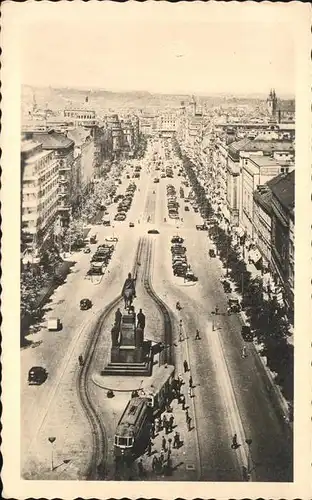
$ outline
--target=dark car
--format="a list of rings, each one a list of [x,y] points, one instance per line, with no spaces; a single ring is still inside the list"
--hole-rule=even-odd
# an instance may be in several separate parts
[[[29,385],[41,385],[47,378],[48,374],[46,369],[42,367],[38,366],[34,366],[29,370],[28,375],[28,381]]]
[[[132,228],[134,227],[134,223],[133,222],[129,222],[129,227]]]
[[[80,309],[83,310],[87,310],[91,308],[92,307],[92,303],[90,299],[85,298],[85,299],[80,300]]]
[[[189,206],[185,206],[185,211],[189,211]]]
[[[149,231],[148,229],[148,234],[159,234],[159,231],[156,229],[150,229]]]
[[[216,257],[216,254],[214,249],[209,249],[209,256],[213,258]]]
[[[252,342],[254,337],[253,332],[252,334],[250,326],[244,325],[243,325],[241,330],[241,334],[244,340],[248,342]]]

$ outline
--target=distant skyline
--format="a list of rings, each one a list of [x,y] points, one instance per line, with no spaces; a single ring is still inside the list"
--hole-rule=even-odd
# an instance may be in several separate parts
[[[212,22],[209,16],[203,21],[179,15],[175,18],[157,18],[142,14],[138,16],[129,16],[127,9],[119,9],[117,13],[99,17],[94,15],[78,16],[53,18],[37,21],[30,18],[23,21],[21,33],[21,71],[22,83],[37,86],[99,88],[113,92],[142,91],[173,94],[256,94],[266,95],[273,86],[279,95],[295,95],[294,45],[291,32],[287,23],[241,22]]]

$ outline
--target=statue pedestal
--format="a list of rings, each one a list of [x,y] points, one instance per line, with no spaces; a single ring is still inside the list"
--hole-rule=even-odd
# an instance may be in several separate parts
[[[150,342],[144,343],[144,331],[140,328],[136,328],[136,313],[131,313],[122,315],[120,330],[120,341],[116,346],[115,342],[116,336],[112,334],[111,361],[104,370],[102,374],[113,375],[117,374],[122,375],[151,375],[153,357]]]

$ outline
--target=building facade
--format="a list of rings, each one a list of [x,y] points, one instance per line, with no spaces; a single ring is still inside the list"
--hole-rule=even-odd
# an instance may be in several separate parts
[[[48,150],[43,150],[42,145],[38,142],[31,140],[23,139],[21,147],[21,193],[22,197],[21,204],[21,212],[22,241],[26,247],[30,248],[36,253],[40,248],[43,243],[53,232],[55,222],[58,215],[58,171],[59,165],[54,151]]]

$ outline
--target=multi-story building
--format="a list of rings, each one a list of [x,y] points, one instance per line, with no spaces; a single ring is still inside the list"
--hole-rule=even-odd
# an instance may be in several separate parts
[[[54,224],[58,214],[58,169],[59,167],[55,152],[51,150],[44,150],[41,143],[26,139],[22,140],[21,151],[21,192],[22,198],[21,202],[22,214],[22,241],[24,245],[30,249],[36,254],[45,240],[53,233]]]
[[[256,156],[274,159],[280,166],[279,170],[276,174],[276,168],[272,163],[271,168],[273,169],[264,182],[278,173],[288,172],[294,168],[294,159],[295,153],[293,141],[253,140],[245,138],[238,141],[231,142],[228,147],[227,174],[227,204],[230,216],[230,224],[237,225],[242,222],[243,195],[242,186],[242,174],[244,165],[250,156]],[[269,164],[265,172],[268,172]]]
[[[240,223],[246,231],[246,233],[250,240],[254,239],[254,228],[253,224],[254,214],[254,208],[253,197],[257,186],[265,184],[268,181],[282,172],[282,166],[274,159],[268,156],[260,155],[251,155],[248,157],[244,158],[243,163],[241,179],[241,212]]]
[[[271,187],[272,193],[272,257],[271,261],[273,270],[278,276],[282,284],[284,291],[284,301],[292,311],[293,310],[294,300],[294,220],[295,172],[293,171],[287,174],[281,174],[277,182]]]
[[[73,169],[77,169],[77,163],[74,164],[74,142],[63,134],[56,132],[53,130],[42,132],[27,132],[25,136],[41,143],[43,150],[50,150],[54,151],[59,164],[58,175],[59,188],[58,191],[59,201],[58,206],[61,225],[66,225],[69,221],[71,206],[77,200],[77,190],[72,181],[73,177],[76,177],[76,173],[74,176]]]
[[[78,127],[73,129],[69,129],[67,133],[67,137],[72,140],[75,144],[75,157],[80,156],[80,185],[77,186],[78,190],[79,191],[83,192],[92,180],[94,176],[95,156],[95,149],[94,138],[92,137],[90,129],[82,128],[83,127]]]
[[[95,126],[97,123],[96,114],[95,110],[83,108],[69,109],[64,109],[64,118],[68,121],[72,123],[75,127],[82,126],[82,127],[87,126]]]
[[[143,113],[143,114],[139,116],[139,125],[141,133],[148,136],[154,136],[157,131],[157,117],[156,113]]]
[[[108,115],[106,118],[106,122],[108,127],[111,131],[112,135],[112,141],[113,145],[112,149],[114,157],[119,157],[122,153],[124,145],[124,136],[123,132],[119,118],[117,114],[111,114],[113,115]]]
[[[159,134],[163,137],[169,137],[167,138],[173,137],[176,131],[177,127],[177,118],[176,114],[172,113],[165,113],[167,114],[162,114],[158,116],[157,121],[157,130]]]

